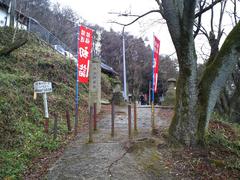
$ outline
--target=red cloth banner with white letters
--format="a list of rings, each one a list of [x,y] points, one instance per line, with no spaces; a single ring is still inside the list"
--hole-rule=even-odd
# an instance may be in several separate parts
[[[93,30],[90,29],[83,26],[80,26],[78,42],[78,78],[79,82],[84,83],[88,83],[89,72],[89,68],[91,56],[92,42],[92,38]]]
[[[158,75],[159,59],[159,53],[160,45],[160,41],[155,35],[154,38],[154,50],[153,54],[154,62],[153,61],[154,65],[153,63],[154,78],[154,92],[158,91],[157,90]]]

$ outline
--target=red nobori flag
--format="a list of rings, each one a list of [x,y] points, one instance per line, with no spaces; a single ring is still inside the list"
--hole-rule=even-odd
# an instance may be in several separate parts
[[[160,45],[160,41],[155,35],[154,38],[154,48],[153,57],[154,55],[153,59],[154,65],[153,63],[154,78],[154,92],[158,91],[157,90],[158,73],[159,61],[159,53]]]
[[[83,26],[80,26],[79,36],[78,43],[78,78],[79,82],[84,83],[88,83],[89,71],[89,66],[91,57],[92,41],[92,37],[93,31],[90,29]]]

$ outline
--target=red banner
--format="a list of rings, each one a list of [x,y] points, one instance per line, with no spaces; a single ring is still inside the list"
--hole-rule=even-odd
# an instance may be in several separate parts
[[[157,90],[158,75],[159,59],[159,53],[160,45],[160,41],[155,35],[154,37],[154,48],[153,57],[154,55],[153,60],[153,64],[154,80],[154,92],[158,91]]]
[[[92,41],[92,37],[93,31],[83,26],[80,26],[79,36],[78,43],[78,78],[79,82],[84,83],[88,83],[89,71],[89,66],[91,57]]]

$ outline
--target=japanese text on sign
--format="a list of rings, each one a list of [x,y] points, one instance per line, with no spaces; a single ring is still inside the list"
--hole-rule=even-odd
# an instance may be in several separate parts
[[[45,93],[52,92],[52,83],[50,82],[38,81],[34,83],[34,92],[37,93]]]
[[[89,62],[91,58],[92,40],[92,35],[93,31],[83,26],[80,26],[80,30],[78,42],[78,78],[79,82],[83,83],[87,83],[88,82],[89,72]]]

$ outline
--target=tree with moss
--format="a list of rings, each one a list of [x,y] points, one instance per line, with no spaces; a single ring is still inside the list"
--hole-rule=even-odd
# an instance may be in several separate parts
[[[201,9],[197,9],[197,0],[155,0],[159,9],[150,11],[138,17],[133,21],[128,24],[123,24],[126,26],[130,25],[146,15],[152,13],[160,13],[161,15],[166,21],[173,43],[175,47],[179,65],[179,74],[176,89],[176,96],[175,113],[170,126],[169,131],[170,137],[175,139],[180,142],[189,146],[201,145],[205,143],[205,138],[210,118],[219,95],[233,69],[240,57],[240,23],[237,24],[228,35],[221,48],[211,62],[212,63],[208,63],[199,81],[198,79],[197,62],[197,58],[194,39],[194,28],[195,19],[221,1],[221,0],[212,1],[207,7]]]
[[[236,8],[240,5],[240,1],[234,0],[229,1],[221,1],[220,8],[211,8],[211,15],[209,19],[210,25],[210,33],[207,32],[206,27],[202,24],[198,26],[200,32],[205,36],[208,41],[210,48],[210,55],[206,63],[210,63],[212,59],[216,56],[219,51],[220,42],[221,38],[224,33],[223,18],[227,15],[232,22],[233,28],[237,24],[240,19],[239,13]],[[240,114],[239,106],[240,102],[240,64],[239,60],[237,64],[234,68],[234,70],[228,79],[226,84],[224,88],[222,89],[219,97],[216,104],[215,109],[218,113],[227,117],[230,121],[234,121],[239,122]],[[199,8],[203,8],[206,3],[203,2],[207,0],[205,0],[199,2]],[[226,9],[226,7],[232,7],[231,9]],[[199,18],[200,20],[203,18]]]

